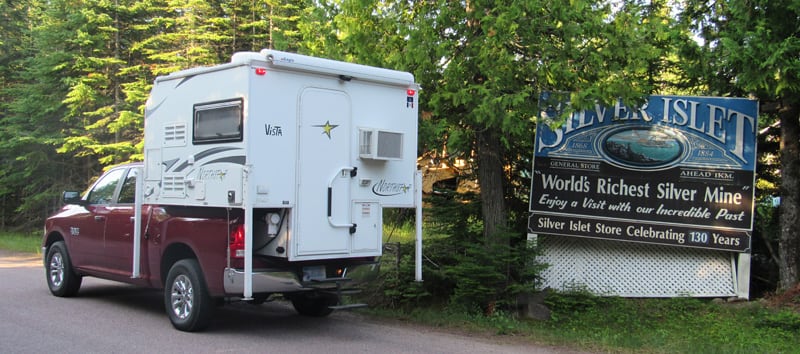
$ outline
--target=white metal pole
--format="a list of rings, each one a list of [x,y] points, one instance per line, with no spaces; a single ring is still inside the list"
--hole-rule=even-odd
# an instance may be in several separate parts
[[[738,259],[736,272],[737,276],[736,278],[737,282],[736,292],[738,299],[749,300],[750,277],[751,259],[751,254],[748,252],[743,252],[738,254]]]
[[[244,215],[245,222],[244,226],[245,234],[245,245],[244,250],[245,254],[244,259],[244,287],[243,300],[251,300],[253,292],[252,286],[253,280],[253,269],[252,265],[253,251],[253,234],[252,225],[254,225],[252,220],[253,216],[253,209],[251,203],[245,203],[245,217]]]
[[[244,210],[244,238],[245,243],[244,248],[244,285],[243,300],[252,300],[253,290],[253,240],[254,232],[253,227],[255,224],[253,218],[253,204],[252,196],[254,195],[250,181],[252,165],[245,165],[243,169],[243,186],[242,190],[243,194],[242,198]]]
[[[144,176],[143,169],[139,168],[135,168],[136,173],[137,173],[135,185],[134,219],[133,246],[133,250],[132,273],[131,278],[140,278],[140,273],[141,241],[142,235],[141,231],[142,219],[142,210],[144,195],[143,188],[144,184],[143,182]],[[135,171],[131,168],[131,172]]]
[[[415,270],[415,281],[419,282],[423,282],[422,273],[422,171],[416,171],[415,176],[415,194],[415,203],[416,215],[415,219],[416,233]]]

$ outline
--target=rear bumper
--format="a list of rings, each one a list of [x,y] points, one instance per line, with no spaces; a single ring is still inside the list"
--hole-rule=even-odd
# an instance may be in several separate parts
[[[321,283],[313,281],[304,281],[293,272],[282,269],[258,269],[253,271],[252,293],[281,293],[316,290],[330,288],[333,281],[335,287],[335,279],[327,278],[327,282]],[[341,277],[342,282],[347,282],[347,286],[356,286],[376,279],[380,269],[380,262],[375,262],[346,267],[347,271]],[[244,284],[245,276],[243,270],[231,268],[226,268],[224,274],[224,290],[226,294],[239,295],[244,294]]]

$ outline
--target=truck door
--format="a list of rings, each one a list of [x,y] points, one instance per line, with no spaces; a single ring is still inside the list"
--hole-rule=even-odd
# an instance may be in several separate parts
[[[108,264],[109,270],[117,274],[130,276],[132,272],[134,220],[134,212],[135,190],[136,180],[139,176],[139,169],[130,167],[124,179],[118,196],[115,205],[109,207],[110,211],[108,214],[105,234],[104,238],[105,242],[105,254],[108,260]],[[143,241],[142,246],[147,245]]]
[[[105,246],[104,237],[106,225],[111,210],[110,206],[114,203],[114,197],[121,179],[124,174],[125,169],[114,169],[105,174],[94,184],[86,197],[87,203],[85,209],[72,218],[75,224],[70,227],[70,238],[71,244],[70,251],[74,265],[80,267],[105,268]]]
[[[349,252],[350,240],[351,206],[351,188],[356,179],[352,177],[351,144],[352,135],[350,98],[343,92],[317,88],[307,88],[301,94],[299,112],[298,160],[297,222],[292,255],[296,257],[305,257],[317,255],[345,255]]]

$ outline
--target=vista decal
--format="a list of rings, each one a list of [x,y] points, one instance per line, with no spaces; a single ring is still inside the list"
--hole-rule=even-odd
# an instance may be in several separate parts
[[[265,130],[266,136],[282,136],[282,130],[281,126],[266,124],[265,125]]]
[[[406,183],[402,183],[388,182],[386,180],[382,180],[373,185],[372,189],[373,193],[379,196],[393,196],[408,193],[411,189],[411,184]]]

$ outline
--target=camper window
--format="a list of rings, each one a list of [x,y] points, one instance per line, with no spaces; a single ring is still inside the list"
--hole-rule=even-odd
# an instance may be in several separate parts
[[[242,100],[238,99],[232,101],[214,102],[196,105],[194,107],[194,118],[193,143],[212,143],[238,141],[242,141],[242,122],[243,118],[242,109]]]

